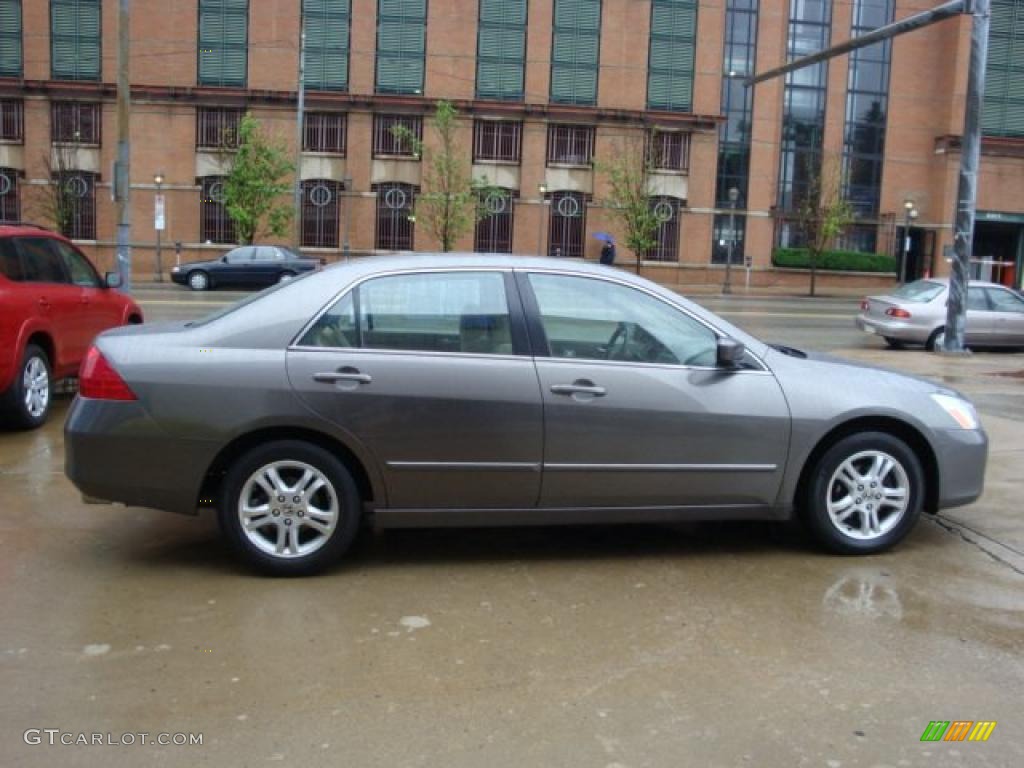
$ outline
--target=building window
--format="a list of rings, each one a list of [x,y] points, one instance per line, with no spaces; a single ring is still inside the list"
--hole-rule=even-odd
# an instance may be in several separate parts
[[[689,167],[690,134],[676,131],[655,131],[649,136],[648,157],[651,167],[658,170],[663,170],[687,172]]]
[[[553,192],[549,196],[550,202],[548,256],[584,258],[584,240],[586,225],[586,197],[579,192]]]
[[[231,87],[245,87],[247,82],[247,63],[249,4],[248,0],[199,0],[198,53],[198,81],[200,85]]]
[[[68,102],[52,102],[51,107],[51,143],[70,143],[97,146],[101,144],[101,105],[96,103]]]
[[[827,90],[828,62],[822,62],[788,74],[785,79],[777,205],[783,216],[779,233],[779,244],[785,247],[798,246],[802,241],[798,228],[785,215],[797,209],[807,193],[812,180],[822,173],[822,148]],[[830,46],[832,0],[790,0],[790,12],[787,51],[788,62]]]
[[[680,219],[682,203],[678,198],[663,196],[657,196],[650,199],[651,209],[658,221],[658,227],[655,233],[656,245],[645,253],[644,259],[669,262],[677,262],[679,258]]]
[[[986,65],[986,80],[983,106],[981,116],[982,129],[985,135],[1017,137],[1024,137],[1024,93],[1020,85],[1024,80],[1024,5],[1018,0],[992,0],[988,54]]]
[[[10,142],[22,142],[24,138],[24,114],[23,101],[10,99],[0,100],[0,140]]]
[[[225,204],[224,177],[218,176],[208,176],[200,179],[201,192],[200,211],[200,241],[212,243],[232,244],[237,241],[234,223],[228,215]]]
[[[421,94],[424,86],[424,73],[427,0],[378,0],[376,75],[376,93]]]
[[[521,142],[522,122],[515,121],[475,120],[474,125],[473,161],[490,161],[519,164],[521,156]]]
[[[411,185],[400,183],[383,183],[371,185],[377,196],[376,230],[375,245],[377,250],[394,251],[413,250],[414,238],[414,223],[410,218],[414,210],[414,200],[418,189]]]
[[[20,221],[18,179],[18,171],[11,168],[0,168],[0,222],[13,222]]]
[[[21,0],[0,0],[0,77],[10,77],[21,78],[23,71],[22,22]]]
[[[851,203],[856,217],[863,220],[878,220],[888,102],[891,50],[891,41],[884,41],[850,53],[843,156],[844,197]],[[894,15],[894,0],[855,0],[851,36],[857,37],[891,22]],[[868,252],[874,252],[876,245],[874,234],[851,241]],[[875,233],[874,227],[861,227],[863,233]]]
[[[303,0],[303,28],[306,34],[305,65],[305,85],[310,90],[343,91],[348,90],[348,78],[350,39],[350,0]]]
[[[236,148],[238,141],[238,129],[244,110],[235,108],[205,108],[199,107],[197,113],[196,148],[219,150]]]
[[[303,151],[329,153],[344,156],[346,151],[347,115],[343,113],[308,112],[303,117]]]
[[[713,235],[712,262],[716,264],[725,264],[729,262],[729,249],[732,248],[732,264],[740,264],[744,262],[745,231],[746,217],[742,215],[716,214],[713,221]]]
[[[512,253],[514,193],[511,189],[496,189],[481,197],[478,203],[481,209],[475,228],[474,251],[482,253]]]
[[[339,216],[341,191],[344,187],[340,182],[327,179],[303,180],[301,189],[302,195],[302,247],[337,248],[339,241]]]
[[[746,200],[748,194],[754,88],[745,88],[742,81],[744,77],[753,74],[755,66],[758,18],[758,5],[747,0],[727,0],[725,20],[725,38],[721,92],[721,109],[726,118],[719,128],[719,143],[716,180],[716,207],[722,208],[730,206],[729,189],[738,189],[741,200]],[[728,250],[722,244],[722,234],[728,227],[727,215],[717,214],[713,224],[712,263],[725,263],[728,259]],[[743,238],[738,238],[733,244],[732,258],[734,263],[743,261]],[[742,218],[735,228],[745,227]]]
[[[527,0],[480,0],[479,9],[476,98],[515,101],[522,101],[524,94],[524,76],[527,21]]]
[[[592,160],[594,141],[594,128],[590,126],[562,125],[549,125],[547,139],[547,164],[561,164],[583,166],[589,166]]]
[[[551,102],[584,105],[596,105],[601,25],[601,0],[555,0],[554,5],[550,98]]]
[[[415,153],[412,143],[404,137],[396,136],[395,129],[400,127],[409,131],[418,139],[422,139],[422,116],[386,115],[374,115],[373,145],[373,156],[398,156],[413,157]]]
[[[51,78],[57,80],[101,80],[101,0],[51,0],[50,7],[51,29]]]
[[[96,174],[82,171],[68,171],[56,174],[55,183],[61,185],[63,192],[62,197],[67,209],[65,213],[66,221],[61,230],[64,235],[72,239],[89,240],[96,240],[96,203],[95,192]]]
[[[648,68],[647,101],[649,109],[667,110],[689,112],[692,108],[695,45],[697,16],[697,0],[652,0],[651,11],[651,26]]]

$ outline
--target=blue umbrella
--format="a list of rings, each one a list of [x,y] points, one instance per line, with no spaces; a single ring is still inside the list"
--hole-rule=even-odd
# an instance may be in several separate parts
[[[614,244],[614,239],[609,233],[603,232],[596,232],[593,236],[598,240],[612,244]]]

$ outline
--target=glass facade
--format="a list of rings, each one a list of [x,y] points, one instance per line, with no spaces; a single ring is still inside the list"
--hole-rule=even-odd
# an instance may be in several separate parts
[[[891,41],[885,41],[856,51],[850,54],[843,156],[844,196],[853,206],[855,218],[864,222],[853,226],[844,238],[846,248],[871,252],[877,248],[877,228],[883,167],[884,144],[887,119],[891,53]],[[893,21],[895,0],[854,0],[851,37],[859,36]]]
[[[822,62],[790,73],[785,77],[780,164],[777,198],[777,207],[783,215],[796,209],[806,194],[811,181],[821,173],[828,72],[828,62]],[[832,0],[791,0],[787,48],[788,62],[829,47],[832,10]],[[790,221],[782,220],[779,233],[779,243],[783,246],[800,245],[800,234]]]
[[[991,0],[991,20],[984,100],[981,118],[983,132],[989,136],[1024,137],[1024,0]]]
[[[719,129],[719,144],[716,183],[716,208],[722,208],[730,206],[728,192],[735,187],[739,192],[738,208],[745,208],[748,191],[751,144],[753,99],[755,88],[744,88],[743,79],[755,71],[758,16],[758,0],[728,0],[726,7],[721,109],[727,120]],[[745,234],[745,216],[735,216],[735,229],[729,227],[729,215],[716,213],[713,228],[712,263],[724,263],[728,260],[729,242],[733,244],[733,263],[742,263]]]

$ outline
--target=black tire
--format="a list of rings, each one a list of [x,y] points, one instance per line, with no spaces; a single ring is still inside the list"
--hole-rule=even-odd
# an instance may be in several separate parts
[[[924,474],[918,456],[901,440],[884,432],[864,432],[840,439],[824,453],[811,471],[800,506],[801,517],[809,532],[819,545],[835,554],[862,555],[878,553],[892,547],[904,538],[917,522],[921,512],[925,488]],[[829,499],[841,486],[830,487],[834,477],[842,464],[852,457],[871,451],[880,452],[893,459],[904,472],[907,483],[907,504],[901,514],[893,518],[891,527],[872,538],[863,539],[844,533],[832,519],[828,510]],[[873,502],[870,481],[851,489],[850,497],[858,493],[864,493],[857,501]],[[864,518],[859,511],[850,514],[851,527],[855,522],[858,528],[864,525]],[[882,525],[896,513],[891,509],[882,521]],[[883,481],[892,483],[897,479],[890,473]],[[885,491],[884,486],[878,489],[880,499]]]
[[[266,574],[280,576],[300,576],[313,574],[339,561],[350,546],[359,529],[361,514],[360,496],[351,474],[341,461],[319,446],[299,440],[281,440],[262,445],[244,454],[231,465],[222,484],[218,508],[218,518],[222,532],[234,551],[248,564]],[[285,553],[281,555],[267,552],[254,542],[243,528],[239,512],[242,494],[251,477],[260,469],[277,462],[295,462],[311,467],[322,475],[327,485],[311,497],[319,506],[328,501],[332,491],[337,501],[338,509],[336,525],[318,548],[305,555]],[[252,537],[268,543],[288,520],[289,532],[311,522],[298,520],[303,516],[292,509],[287,500],[272,521],[267,513],[267,523],[259,527]],[[275,500],[268,498],[268,513]],[[249,492],[264,493],[253,487]]]
[[[901,341],[892,337],[883,337],[884,340],[888,348],[896,350],[904,349],[904,343]]]
[[[930,334],[925,344],[925,349],[928,351],[934,351],[936,348],[941,337],[943,337],[945,332],[945,327],[939,327]]]
[[[8,390],[0,398],[0,404],[5,412],[9,414],[12,425],[20,429],[34,429],[40,427],[47,419],[52,405],[53,393],[53,382],[51,365],[47,355],[40,347],[34,344],[28,344],[14,378]],[[24,383],[26,371],[33,365],[37,367],[41,364],[45,370],[46,382],[45,404],[41,412],[33,413],[26,401],[26,390]]]
[[[210,289],[212,285],[208,274],[202,270],[194,270],[188,274],[187,281],[190,289],[194,291],[205,291]]]

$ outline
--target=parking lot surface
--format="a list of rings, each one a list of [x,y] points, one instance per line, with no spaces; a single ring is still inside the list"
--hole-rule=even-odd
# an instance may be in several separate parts
[[[851,332],[849,304],[764,302],[717,301],[735,323],[776,340],[834,349],[840,355],[933,377],[963,391],[977,401],[992,442],[986,493],[977,504],[924,519],[901,547],[880,557],[846,558],[818,554],[794,526],[754,524],[364,533],[348,561],[321,577],[297,580],[256,578],[230,559],[211,521],[123,507],[85,505],[63,474],[62,422],[69,400],[64,396],[46,428],[30,433],[0,432],[0,683],[0,766],[516,766],[1016,766],[1024,764],[1024,533],[1019,496],[1024,444],[1024,355],[983,353],[956,360],[915,351],[892,352]],[[199,746],[28,744],[26,730],[49,728],[72,734],[202,733]],[[997,721],[988,742],[920,742],[922,733],[931,720]],[[151,319],[188,314],[190,297],[168,293],[170,304],[143,305]]]

